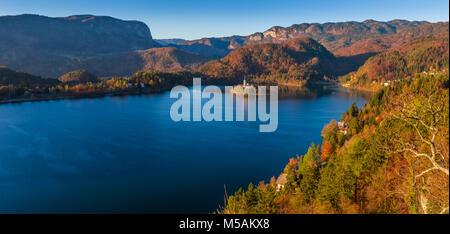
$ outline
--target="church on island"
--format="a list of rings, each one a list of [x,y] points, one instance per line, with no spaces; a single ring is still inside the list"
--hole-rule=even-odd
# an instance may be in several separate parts
[[[256,87],[253,85],[252,85],[244,79],[242,85],[237,85],[232,87],[231,91],[233,94],[244,93],[244,95],[249,95],[252,91],[250,90],[254,90],[254,94],[257,95],[257,87]]]

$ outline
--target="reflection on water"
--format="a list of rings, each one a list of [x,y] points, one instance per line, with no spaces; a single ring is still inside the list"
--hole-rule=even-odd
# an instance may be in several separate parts
[[[372,96],[372,93],[363,91],[346,89],[344,88],[340,88],[333,84],[328,85],[306,86],[278,86],[279,94],[279,99],[286,99],[290,98],[297,99],[299,98],[304,99],[315,99],[327,95],[343,95],[348,97],[353,98],[359,97],[369,101]]]
[[[258,122],[173,122],[168,111],[175,100],[170,98],[168,93],[149,95],[72,100],[66,100],[0,105],[0,213],[43,213],[108,213],[113,212],[136,213],[186,212],[212,212],[223,203],[224,184],[229,194],[250,182],[257,183],[280,173],[290,157],[306,152],[310,142],[320,143],[320,130],[332,119],[337,119],[355,100],[360,108],[367,101],[361,93],[334,87],[326,87],[305,89],[280,87],[279,112],[279,123],[277,131],[272,133],[259,133]]]

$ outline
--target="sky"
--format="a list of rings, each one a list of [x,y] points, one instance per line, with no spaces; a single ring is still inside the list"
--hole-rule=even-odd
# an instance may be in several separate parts
[[[57,17],[82,14],[105,15],[127,20],[138,20],[147,24],[150,28],[153,37],[158,39],[167,38],[197,39],[205,37],[218,37],[236,35],[247,35],[257,32],[262,32],[273,26],[287,26],[300,23],[315,23],[353,21],[363,21],[367,19],[386,21],[396,19],[419,20],[425,20],[430,22],[449,21],[449,0],[379,0],[375,1],[353,0],[284,0],[208,0],[167,0],[163,1],[147,0],[13,0],[0,0],[0,15],[36,14]]]

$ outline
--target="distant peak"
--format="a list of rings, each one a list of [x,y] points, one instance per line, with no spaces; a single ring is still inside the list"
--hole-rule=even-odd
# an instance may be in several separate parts
[[[362,22],[379,22],[373,19],[367,19]]]
[[[65,17],[62,17],[69,20],[87,19],[88,18],[97,17],[93,15],[86,14],[84,15],[73,15]]]

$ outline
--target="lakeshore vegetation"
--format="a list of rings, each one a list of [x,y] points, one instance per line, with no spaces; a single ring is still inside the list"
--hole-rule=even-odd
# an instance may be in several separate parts
[[[187,71],[173,72],[163,72],[155,70],[141,71],[136,73],[129,77],[114,77],[107,79],[99,79],[94,75],[84,70],[78,70],[65,74],[58,79],[47,79],[20,72],[13,71],[7,68],[0,68],[0,103],[2,98],[6,102],[10,100],[34,100],[58,98],[84,97],[101,96],[111,94],[121,94],[144,93],[159,92],[167,90],[177,85],[186,85],[192,82],[192,78],[195,74]]]

